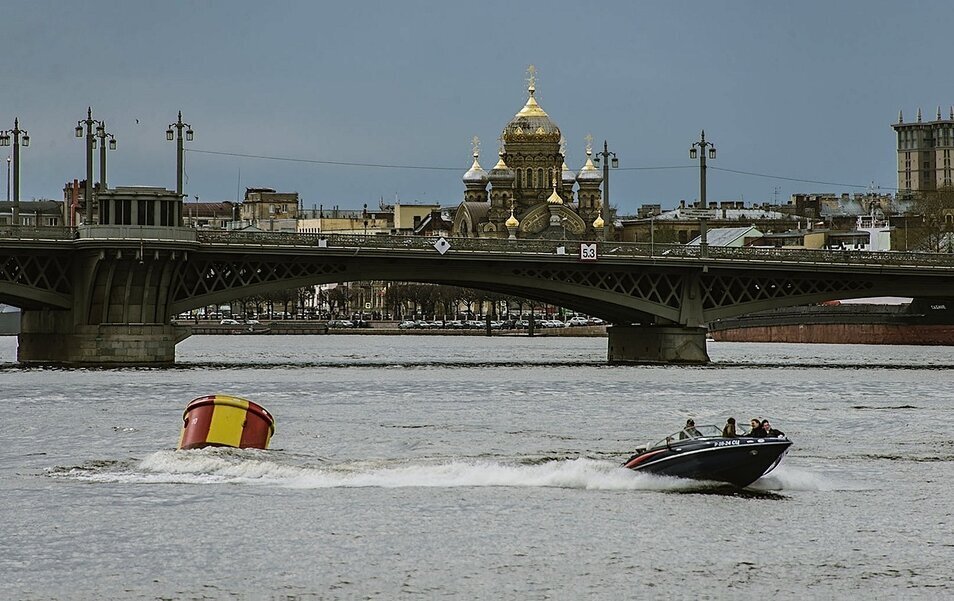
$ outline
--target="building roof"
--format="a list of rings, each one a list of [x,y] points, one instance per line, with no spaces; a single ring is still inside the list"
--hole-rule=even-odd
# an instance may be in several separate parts
[[[799,217],[776,211],[754,207],[740,209],[714,209],[710,218],[714,220],[797,220]],[[699,208],[677,208],[673,210],[663,212],[651,219],[657,220],[698,220]],[[651,218],[643,218],[644,221]]]
[[[188,202],[183,204],[183,214],[190,217],[195,218],[209,217],[232,218],[232,212],[235,205],[228,200],[223,202]]]
[[[33,214],[38,211],[41,213],[59,213],[62,211],[63,201],[49,200],[41,199],[43,200],[19,200],[19,210],[21,214]],[[14,202],[0,201],[0,213],[12,213]]]
[[[722,228],[714,228],[707,230],[707,244],[710,246],[729,246],[740,239],[747,237],[762,237],[763,235],[760,231],[753,226],[744,226],[746,227]],[[701,235],[692,240],[686,245],[693,246],[699,246],[701,243]]]

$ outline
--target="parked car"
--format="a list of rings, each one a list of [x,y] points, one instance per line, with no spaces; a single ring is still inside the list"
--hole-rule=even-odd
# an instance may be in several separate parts
[[[334,319],[336,320],[330,320],[327,324],[329,328],[350,328],[354,327],[354,323],[349,320],[340,320]]]
[[[219,323],[221,325],[240,325],[238,321],[234,319],[226,318],[225,319],[221,319]]]
[[[589,325],[589,321],[586,317],[576,316],[567,320],[566,325],[568,327],[581,326],[585,326]]]

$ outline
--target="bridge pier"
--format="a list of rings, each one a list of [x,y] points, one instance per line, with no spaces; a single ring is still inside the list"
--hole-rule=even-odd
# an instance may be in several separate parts
[[[657,364],[661,363],[684,364],[705,364],[710,361],[706,347],[706,329],[702,327],[654,326],[612,326],[608,328],[608,362],[615,365],[628,364]]]
[[[23,310],[21,320],[21,331],[18,342],[17,360],[24,364],[61,364],[79,366],[162,366],[175,364],[175,344],[189,335],[190,329],[166,324],[113,324],[77,325],[72,322],[72,311],[34,310]]]

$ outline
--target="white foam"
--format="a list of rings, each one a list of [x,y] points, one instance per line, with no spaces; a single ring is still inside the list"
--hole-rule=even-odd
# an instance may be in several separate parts
[[[790,466],[782,463],[774,470],[754,483],[750,488],[766,491],[824,491],[847,490],[860,490],[863,488],[858,484],[842,478],[834,479],[818,473]]]
[[[494,461],[466,460],[399,462],[355,462],[315,467],[282,464],[268,458],[267,454],[204,449],[192,451],[162,451],[151,454],[133,466],[113,466],[102,470],[76,468],[64,474],[68,477],[99,482],[215,484],[238,483],[305,489],[359,487],[399,488],[404,487],[555,487],[594,490],[639,490],[676,491],[699,487],[697,482],[637,473],[621,467],[615,462],[582,458],[551,461],[535,465],[509,464]]]
[[[114,465],[99,469],[75,468],[64,473],[66,477],[99,482],[210,484],[244,484],[306,489],[374,487],[382,488],[425,487],[553,487],[589,490],[641,490],[671,492],[700,490],[700,482],[635,472],[621,467],[616,462],[583,458],[550,461],[532,465],[483,460],[409,461],[364,461],[316,466],[282,463],[283,456],[257,451],[226,449],[202,449],[190,451],[159,451],[130,466]],[[751,486],[756,491],[824,491],[861,489],[856,484],[783,464]]]

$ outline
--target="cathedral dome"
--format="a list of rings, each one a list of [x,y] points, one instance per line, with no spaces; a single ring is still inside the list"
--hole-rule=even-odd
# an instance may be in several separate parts
[[[592,161],[592,149],[588,146],[586,150],[587,160],[577,176],[577,181],[581,183],[601,183],[603,179],[602,175]]]
[[[477,153],[475,154],[473,163],[471,167],[464,175],[462,180],[465,185],[485,186],[488,180],[488,173],[479,165]]]
[[[504,160],[502,150],[499,153],[499,159],[497,163],[487,174],[488,179],[492,182],[512,182],[515,178],[515,174],[513,170],[507,166]]]
[[[525,105],[505,127],[503,131],[504,142],[531,141],[546,141],[559,142],[561,138],[561,133],[559,129],[537,102],[534,96],[535,86],[532,69],[528,88],[529,96]]]

